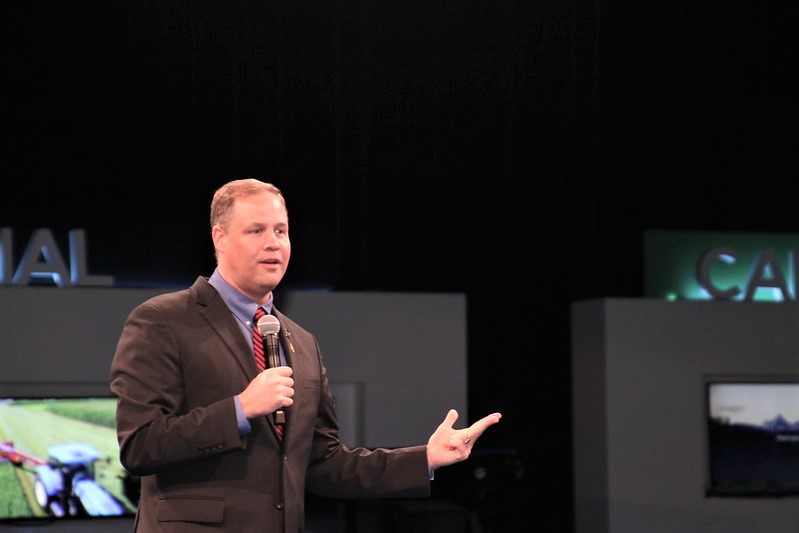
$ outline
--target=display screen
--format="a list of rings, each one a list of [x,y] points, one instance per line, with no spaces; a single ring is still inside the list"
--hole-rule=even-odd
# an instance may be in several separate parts
[[[795,380],[775,380],[771,381],[741,380],[707,381],[708,460],[708,481],[706,493],[712,496],[769,497],[799,495],[799,378]]]
[[[119,450],[115,429],[116,400],[112,397],[0,398],[0,521],[82,519],[134,516],[138,500],[138,479],[126,472],[119,460]]]

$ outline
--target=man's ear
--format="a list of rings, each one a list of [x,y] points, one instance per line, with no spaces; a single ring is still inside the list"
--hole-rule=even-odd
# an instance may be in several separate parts
[[[222,251],[224,248],[226,233],[219,225],[215,225],[212,229],[211,235],[215,250]]]

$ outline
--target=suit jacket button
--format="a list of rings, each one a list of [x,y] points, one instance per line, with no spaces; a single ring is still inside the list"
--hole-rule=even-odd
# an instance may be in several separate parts
[[[279,510],[283,510],[284,508],[284,502],[280,501],[282,502],[278,502],[275,507]]]

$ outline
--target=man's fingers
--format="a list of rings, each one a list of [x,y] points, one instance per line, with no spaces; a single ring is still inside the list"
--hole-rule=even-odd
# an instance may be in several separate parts
[[[490,426],[494,424],[498,423],[501,418],[501,413],[494,413],[479,420],[473,424],[470,428],[470,434],[472,439],[476,439],[478,437]]]
[[[445,418],[441,425],[442,426],[448,429],[452,429],[453,425],[457,421],[458,415],[457,411],[454,409],[450,409],[445,417]]]
[[[501,413],[493,413],[485,417],[484,417],[468,427],[467,434],[469,441],[474,441],[490,426],[497,423],[501,418]],[[459,415],[455,409],[450,409],[440,427],[445,429],[454,430],[453,426],[457,420]]]

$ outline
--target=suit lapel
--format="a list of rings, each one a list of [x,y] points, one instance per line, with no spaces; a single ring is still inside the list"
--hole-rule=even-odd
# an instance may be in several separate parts
[[[200,313],[208,323],[225,343],[247,377],[251,380],[257,374],[257,370],[252,352],[249,344],[242,334],[241,330],[229,308],[216,290],[205,279],[198,279],[192,287]]]
[[[287,365],[293,369],[293,375],[295,382],[295,387],[299,382],[298,378],[302,371],[298,368],[299,362],[296,351],[295,343],[293,338],[288,319],[273,306],[272,312],[278,319],[282,325],[279,333],[279,337],[286,360]],[[286,421],[283,441],[284,445],[288,436],[291,432],[290,428],[292,417],[297,408],[296,404],[285,410]],[[294,398],[296,403],[298,390],[295,388],[295,394]],[[270,416],[270,424],[273,424]]]

